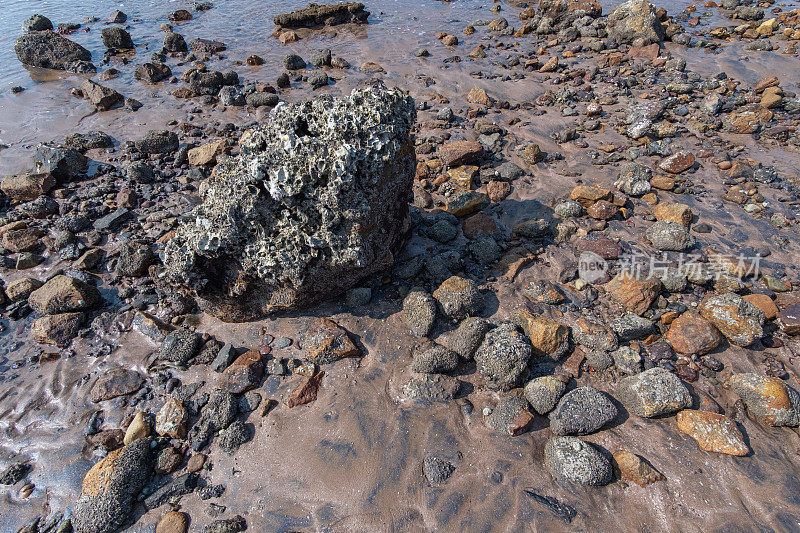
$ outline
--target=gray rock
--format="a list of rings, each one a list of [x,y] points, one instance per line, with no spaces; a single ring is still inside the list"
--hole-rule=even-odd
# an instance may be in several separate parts
[[[51,146],[44,144],[40,144],[35,147],[33,157],[33,161],[36,172],[41,173],[50,173],[59,181],[66,182],[78,177],[86,171],[88,163],[87,158],[82,154],[76,150],[64,147]]]
[[[645,337],[650,334],[655,332],[655,328],[651,320],[639,316],[634,313],[627,313],[615,319],[611,323],[611,328],[617,335],[621,341],[628,341]]]
[[[161,154],[174,152],[178,149],[179,141],[176,134],[167,130],[151,130],[146,133],[144,137],[134,142],[136,149],[143,153],[152,154]]]
[[[627,346],[623,346],[612,352],[612,356],[617,369],[629,375],[635,375],[642,371],[642,358],[639,351]]]
[[[107,215],[95,221],[93,225],[94,229],[99,232],[112,232],[119,228],[125,221],[132,217],[132,212],[125,208],[119,208]]]
[[[229,106],[243,106],[247,103],[244,95],[239,88],[232,86],[224,86],[219,91],[218,95],[222,104]]]
[[[27,462],[18,462],[20,463],[15,463],[7,467],[0,475],[0,485],[14,485],[24,478],[32,468],[31,464]]]
[[[107,466],[102,470],[106,475],[98,475],[94,483],[84,484],[84,489],[74,506],[72,517],[72,525],[75,531],[82,533],[111,533],[118,530],[128,518],[132,510],[132,504],[151,476],[153,467],[153,457],[150,438],[141,438],[124,447],[118,455],[110,455],[103,459]]]
[[[591,444],[576,437],[562,437],[551,437],[545,445],[545,462],[550,469],[559,476],[569,481],[580,484],[596,486],[608,484],[613,479],[613,470],[609,460],[605,457]]]
[[[580,217],[583,213],[583,207],[579,202],[570,199],[561,202],[555,206],[554,213],[561,218],[571,218]]]
[[[477,284],[473,280],[457,276],[452,276],[444,281],[433,294],[439,305],[439,307],[443,314],[452,320],[456,321],[479,314],[483,309],[485,305],[484,297],[480,294]]]
[[[152,168],[147,163],[140,161],[130,162],[124,173],[129,181],[136,183],[151,183],[154,179],[154,173]]]
[[[525,372],[529,361],[532,355],[532,348],[528,339],[511,323],[505,323],[487,333],[475,354],[475,359],[479,373],[487,379],[490,388],[507,390],[517,385]]]
[[[223,372],[227,368],[231,365],[238,355],[238,351],[233,347],[231,343],[225,343],[220,349],[211,365],[212,370],[219,373]]]
[[[553,410],[565,392],[567,387],[566,381],[556,376],[542,376],[530,380],[525,386],[524,391],[525,397],[534,410],[541,415],[545,415]]]
[[[418,337],[425,337],[429,335],[435,322],[437,310],[436,302],[431,295],[420,289],[412,289],[403,301],[403,317],[405,322],[413,334]]]
[[[434,374],[449,373],[457,368],[459,361],[459,357],[456,353],[441,345],[435,344],[432,346],[423,348],[413,357],[412,370],[418,373]]]
[[[134,44],[129,33],[124,29],[114,26],[110,26],[102,29],[101,34],[103,45],[108,49],[134,49]]]
[[[237,451],[241,445],[252,439],[254,434],[254,429],[252,424],[246,424],[242,421],[237,419],[232,422],[228,427],[220,431],[215,441],[223,451],[230,455]]]
[[[96,131],[90,131],[85,133],[73,133],[67,136],[64,143],[65,147],[82,153],[90,149],[108,148],[113,146],[113,141],[111,137],[104,132]]]
[[[245,98],[246,104],[253,107],[273,107],[277,105],[279,101],[279,98],[277,94],[266,92],[256,92],[248,94]]]
[[[481,318],[475,317],[468,317],[459,324],[457,329],[450,333],[445,344],[452,350],[465,360],[471,360],[475,352],[482,342],[486,334],[489,330],[489,325],[487,321]]]
[[[528,410],[528,403],[523,399],[511,396],[508,396],[501,399],[495,406],[485,420],[486,424],[496,432],[504,434],[516,435],[524,431],[532,420],[532,416]]]
[[[181,327],[169,333],[162,344],[159,351],[159,359],[173,362],[184,365],[190,361],[197,353],[200,349],[201,341],[200,337],[192,330],[185,327]]]
[[[165,35],[163,42],[163,51],[166,53],[184,53],[188,52],[188,46],[183,36],[177,33],[170,32]]]
[[[155,259],[155,255],[149,245],[142,243],[126,243],[121,246],[120,253],[117,263],[116,272],[117,276],[138,277],[146,275],[149,267]]]
[[[300,70],[305,68],[306,62],[303,58],[298,55],[294,54],[289,54],[284,59],[284,67],[288,70]]]
[[[606,22],[609,35],[615,39],[618,44],[630,44],[636,42],[640,44],[660,43],[664,38],[664,31],[656,14],[656,8],[647,0],[628,0],[611,11]]]
[[[549,416],[550,420],[550,428],[554,435],[585,435],[595,432],[616,418],[618,411],[616,407],[606,394],[590,386],[584,386],[573,390],[563,396]]]
[[[687,228],[679,223],[671,221],[658,221],[651,226],[646,232],[646,236],[656,250],[669,251],[683,251],[693,247],[696,241],[694,237],[690,235]]]
[[[241,154],[217,165],[214,180],[205,182],[200,191],[205,201],[184,220],[164,250],[166,281],[195,290],[203,307],[216,316],[235,321],[263,316],[276,310],[302,308],[349,289],[364,278],[390,266],[408,228],[408,205],[415,168],[415,157],[410,131],[416,115],[413,101],[398,90],[364,89],[340,100],[324,96],[307,102],[276,107],[268,124],[258,127],[242,142]]]
[[[311,59],[311,64],[316,68],[321,68],[327,66],[331,66],[332,54],[330,49],[324,49],[322,50],[318,50],[312,54]]]
[[[216,520],[203,527],[202,533],[238,533],[247,529],[247,524],[244,518],[237,514],[235,517],[226,519]]]
[[[22,27],[22,32],[53,30],[54,28],[52,22],[45,16],[39,14],[35,14],[23,22]]]
[[[138,80],[150,83],[156,83],[172,76],[172,72],[170,68],[162,63],[153,63],[149,62],[141,65],[134,70],[134,78]]]
[[[606,370],[614,365],[614,359],[607,352],[600,350],[589,350],[586,354],[586,362],[594,371],[601,372]]]
[[[328,75],[324,72],[316,72],[308,76],[307,81],[311,85],[312,89],[318,89],[326,86],[329,84],[329,80]]]
[[[455,466],[449,461],[443,458],[433,455],[425,456],[423,463],[423,473],[430,484],[443,484],[449,479],[455,470]]]
[[[44,30],[27,33],[19,37],[15,42],[14,49],[19,60],[22,64],[36,67],[77,72],[95,72],[95,67],[91,63],[91,53],[83,47],[51,30]]]
[[[368,304],[372,297],[372,290],[368,287],[357,287],[347,290],[345,300],[348,306],[352,308],[356,308],[364,306]]]
[[[151,494],[144,500],[144,505],[149,511],[168,503],[177,503],[181,497],[192,492],[197,487],[197,475],[193,473],[188,473],[171,480],[165,483]]]
[[[616,392],[617,399],[622,403],[629,412],[641,417],[653,417],[673,413],[692,406],[692,398],[689,391],[680,378],[665,369],[659,367],[655,367],[635,375],[627,377],[619,381]]]
[[[635,163],[626,163],[621,168],[619,178],[615,183],[616,187],[623,192],[631,196],[639,197],[650,192],[651,188],[649,181],[651,177],[652,173],[650,169],[642,165]]]

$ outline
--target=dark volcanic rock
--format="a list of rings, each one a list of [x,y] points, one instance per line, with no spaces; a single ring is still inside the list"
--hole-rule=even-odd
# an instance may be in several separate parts
[[[153,469],[153,459],[150,446],[151,438],[143,438],[109,454],[99,462],[89,471],[84,479],[81,493],[75,505],[72,517],[72,523],[74,530],[83,533],[110,533],[120,528],[131,513],[132,503],[149,479]]]
[[[618,414],[617,408],[605,394],[589,386],[583,386],[564,395],[549,416],[551,431],[556,435],[584,435],[595,432],[613,420]]]
[[[36,31],[53,30],[53,25],[51,21],[46,17],[39,14],[35,14],[22,23],[22,31],[27,32]]]
[[[241,143],[241,154],[217,166],[214,176],[200,187],[205,201],[183,223],[165,249],[164,260],[167,277],[172,283],[193,288],[210,313],[229,320],[241,320],[265,315],[280,309],[300,308],[349,289],[361,279],[390,266],[408,230],[408,204],[416,161],[410,129],[415,119],[414,101],[398,90],[366,89],[338,101],[326,96],[308,102],[277,107],[270,122],[253,130]]]
[[[139,140],[135,141],[136,148],[141,152],[152,154],[169,153],[176,151],[179,145],[179,141],[177,135],[173,132],[165,130],[151,130],[146,133],[145,137]]]
[[[340,4],[326,5],[310,4],[305,8],[290,13],[277,15],[273,19],[275,26],[281,28],[293,28],[310,27],[326,25],[330,26],[348,23],[367,23],[369,12],[365,11],[363,3],[345,2]]]
[[[18,58],[24,65],[75,72],[92,72],[96,69],[91,63],[91,52],[74,42],[50,30],[45,31],[31,32],[21,36],[16,40],[14,48]]]
[[[134,44],[129,33],[124,29],[114,26],[103,28],[101,33],[103,44],[108,49],[134,49]]]
[[[136,68],[134,75],[135,79],[152,83],[156,83],[172,75],[171,69],[166,65],[159,63],[146,63]]]

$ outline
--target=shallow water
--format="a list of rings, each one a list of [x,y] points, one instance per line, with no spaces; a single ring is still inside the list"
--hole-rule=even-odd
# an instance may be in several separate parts
[[[739,459],[700,452],[689,438],[676,431],[674,417],[658,420],[623,419],[614,427],[586,438],[610,451],[622,448],[644,455],[668,480],[644,488],[614,484],[601,488],[583,488],[557,480],[541,462],[547,422],[539,416],[532,431],[516,438],[491,435],[483,423],[481,409],[494,404],[499,396],[485,390],[471,395],[472,411],[463,400],[417,407],[402,397],[401,387],[409,379],[410,349],[414,344],[393,308],[377,305],[364,315],[353,315],[339,306],[327,303],[311,313],[334,317],[363,343],[369,353],[362,361],[346,360],[330,368],[315,403],[289,410],[282,404],[265,418],[251,415],[256,437],[232,457],[214,449],[210,482],[229,486],[220,502],[229,507],[226,515],[245,514],[252,531],[526,531],[555,530],[790,531],[800,529],[797,435],[786,429],[765,428],[748,420],[744,423],[754,454]],[[166,92],[176,86],[148,87],[132,79],[133,68],[161,47],[160,25],[174,9],[191,8],[193,2],[132,2],[4,0],[0,13],[0,141],[11,146],[0,152],[0,174],[26,169],[34,143],[63,138],[66,133],[101,128],[120,142],[140,136],[144,130],[162,128],[171,120],[254,120],[246,111],[207,111],[195,101],[176,100]],[[290,51],[307,57],[313,49],[328,47],[355,66],[371,60],[386,68],[385,82],[410,90],[419,101],[441,93],[462,107],[464,94],[473,86],[485,87],[493,96],[528,102],[553,86],[530,79],[515,83],[469,77],[476,67],[465,54],[486,35],[480,31],[449,52],[432,36],[443,30],[461,36],[462,27],[476,19],[493,20],[490,1],[462,0],[447,4],[431,0],[366,2],[372,13],[369,26],[310,38],[283,47],[272,36],[272,15],[306,5],[300,1],[219,0],[213,9],[175,26],[188,40],[199,36],[227,43],[226,59],[211,65],[221,71],[255,53],[267,60],[262,68],[235,67],[246,80],[271,83],[282,70],[279,62]],[[0,496],[0,531],[13,531],[33,516],[66,509],[75,501],[82,477],[96,458],[82,452],[84,429],[97,408],[86,396],[96,377],[116,365],[144,372],[156,344],[126,327],[108,326],[107,337],[118,347],[111,355],[97,357],[92,339],[81,341],[70,354],[37,364],[24,362],[40,349],[25,342],[30,321],[4,322],[10,328],[0,335],[0,459],[31,457],[37,466],[29,477],[38,487],[26,500],[5,488]],[[82,77],[29,71],[21,66],[11,50],[22,20],[39,11],[57,22],[82,22],[91,15],[104,19],[116,8],[126,11],[137,52],[120,77],[105,84],[146,104],[137,114],[119,110],[93,114],[91,105],[70,96],[69,89],[80,84]],[[570,120],[557,116],[532,118],[520,109],[497,118],[506,122],[516,115],[523,121],[507,128],[520,140],[537,140],[545,150],[563,150],[568,158],[561,165],[535,173],[527,190],[515,191],[497,217],[506,228],[570,190],[576,171],[585,181],[611,185],[610,170],[591,166],[584,152],[554,144],[547,134]],[[797,58],[766,52],[740,62],[741,48],[733,45],[719,54],[670,46],[695,71],[726,70],[749,84],[770,73],[799,67]],[[295,338],[311,318],[300,316],[232,326],[204,316],[198,329],[243,347],[258,347],[263,331]],[[722,233],[739,225],[746,229],[746,245],[756,246],[775,230],[742,215],[722,213],[701,198],[691,206]],[[421,473],[421,461],[429,453],[452,459],[457,471],[445,487],[429,487]],[[524,494],[525,487],[559,499],[579,511],[569,527]],[[134,408],[127,400],[112,401],[103,412],[103,428],[120,427],[123,419],[137,409],[159,407],[146,398]],[[523,273],[520,280],[557,277],[558,265],[572,259],[552,248],[538,265]],[[493,318],[504,319],[523,299],[512,285],[501,280],[492,285],[499,295]],[[101,20],[69,37],[92,50],[97,68],[102,71]],[[718,356],[731,370],[746,371],[757,369],[758,356],[735,347]],[[284,399],[301,378],[269,379],[260,391],[265,398]],[[755,149],[784,172],[799,174],[800,161],[780,150]],[[211,521],[196,493],[183,499],[182,506],[193,517],[192,532]],[[352,71],[320,92],[342,95],[371,76]],[[216,375],[196,366],[180,376],[184,384],[203,380],[212,389]],[[152,531],[164,508],[147,513],[131,530]],[[281,95],[291,102],[313,94],[304,86]],[[663,4],[671,13],[697,3],[679,0]],[[418,60],[412,52],[424,44],[435,58]],[[515,26],[517,8],[504,5],[502,14]],[[31,274],[43,278],[59,264],[47,263]],[[774,259],[790,263],[798,242]],[[275,355],[297,358],[303,354],[293,345]],[[727,393],[709,390],[725,406],[734,403]],[[628,227],[622,235],[634,243],[640,230]],[[604,141],[621,144],[624,140],[610,129]],[[443,65],[439,59],[457,54],[465,60]],[[589,383],[608,390],[610,384],[591,376]],[[189,67],[168,61],[176,76]],[[15,84],[27,89],[17,96],[9,91]],[[791,361],[790,346],[778,351]],[[796,91],[796,78],[783,85]],[[603,1],[606,13],[614,2]]]

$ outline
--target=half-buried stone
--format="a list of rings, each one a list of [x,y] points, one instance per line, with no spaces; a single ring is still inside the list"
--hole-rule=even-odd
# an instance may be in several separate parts
[[[595,486],[604,485],[612,480],[613,470],[610,461],[599,452],[593,445],[575,437],[562,437],[551,437],[545,445],[545,462],[550,469],[560,477],[575,483]]]
[[[623,378],[617,385],[617,397],[629,412],[642,417],[653,417],[673,413],[692,406],[692,398],[688,389],[678,377],[663,368],[655,367],[636,375]]]
[[[303,308],[348,290],[364,278],[390,266],[405,239],[410,224],[408,207],[416,162],[411,128],[416,116],[413,100],[397,89],[356,89],[350,96],[337,100],[327,96],[297,104],[277,106],[268,123],[247,132],[241,140],[241,154],[217,166],[213,175],[200,189],[204,201],[180,226],[164,251],[164,273],[168,282],[194,290],[203,308],[223,320],[255,319],[279,310]]]
[[[585,435],[595,432],[615,419],[619,411],[606,394],[589,386],[584,386],[573,390],[563,396],[549,416],[550,420],[550,428],[554,435]]]

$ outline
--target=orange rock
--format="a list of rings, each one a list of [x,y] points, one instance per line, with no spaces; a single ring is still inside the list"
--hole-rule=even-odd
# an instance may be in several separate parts
[[[728,381],[731,388],[744,402],[749,412],[762,422],[771,426],[797,426],[800,422],[800,414],[797,410],[800,406],[800,395],[778,378],[751,373],[739,373],[730,377]]]
[[[492,102],[490,98],[484,89],[478,88],[477,87],[470,90],[467,96],[467,102],[474,103],[486,106],[490,106]]]
[[[513,320],[521,326],[530,340],[534,350],[534,354],[540,356],[551,355],[562,356],[567,345],[569,336],[569,328],[566,326],[548,318],[539,316],[535,316],[528,311],[523,309],[518,311]]]
[[[159,522],[156,527],[155,533],[185,533],[188,531],[189,521],[189,516],[185,513],[177,511],[171,511],[164,516]]]
[[[487,185],[486,190],[490,200],[493,202],[497,202],[506,198],[511,192],[512,187],[510,183],[504,181],[492,180]]]
[[[620,211],[619,207],[605,200],[598,200],[587,208],[587,214],[592,218],[598,220],[609,220],[615,217]]]
[[[625,450],[619,450],[612,455],[620,472],[620,476],[622,481],[635,483],[643,487],[652,483],[665,480],[666,478],[641,457],[635,454]]]
[[[328,318],[319,317],[306,332],[305,339],[308,360],[312,361],[318,364],[327,364],[346,357],[362,357],[362,352],[350,338],[346,330]]]
[[[658,221],[671,221],[681,224],[686,227],[690,226],[693,218],[693,214],[691,208],[685,204],[666,202],[657,205],[654,210],[654,215]]]
[[[658,296],[661,288],[661,281],[655,278],[638,279],[632,275],[629,271],[626,270],[621,272],[604,286],[606,292],[610,294],[624,306],[628,310],[639,315],[644,314],[649,308]]]
[[[612,197],[612,193],[610,190],[598,187],[594,187],[579,185],[574,188],[570,194],[570,198],[577,201],[587,208],[597,201],[602,200],[610,201]]]
[[[723,338],[715,326],[694,310],[689,310],[682,314],[672,322],[666,335],[666,339],[677,353],[689,355],[701,355],[709,353],[719,346]]]
[[[751,294],[743,296],[744,299],[757,307],[765,314],[767,320],[775,319],[778,313],[778,309],[773,300],[768,295],[762,294]]]
[[[679,430],[695,439],[702,450],[738,456],[746,455],[749,450],[744,441],[743,435],[737,426],[735,421],[723,415],[711,412],[686,409],[677,413],[677,424]]]
[[[289,408],[291,408],[308,403],[316,400],[318,391],[324,371],[321,371],[317,374],[309,378],[300,386],[292,392],[286,404]]]

